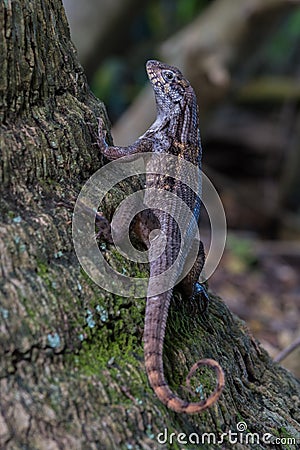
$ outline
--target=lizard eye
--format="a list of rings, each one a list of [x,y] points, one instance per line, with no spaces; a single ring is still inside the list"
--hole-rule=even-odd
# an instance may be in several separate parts
[[[163,76],[166,81],[168,81],[168,82],[173,80],[174,78],[174,73],[172,71],[166,70],[163,72]]]

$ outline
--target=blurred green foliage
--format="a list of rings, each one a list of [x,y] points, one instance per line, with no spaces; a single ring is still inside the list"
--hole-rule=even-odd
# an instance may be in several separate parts
[[[279,18],[277,22],[271,27],[264,29],[260,27],[254,30],[254,34],[259,36],[258,41],[255,36],[253,40],[254,44],[251,48],[246,48],[247,57],[243,62],[242,78],[247,79],[251,79],[263,76],[263,77],[271,75],[273,78],[279,75],[289,76],[295,74],[295,66],[299,66],[300,42],[300,7]]]
[[[110,119],[114,122],[131,102],[147,80],[144,65],[147,59],[155,58],[157,45],[162,41],[166,39],[191,21],[212,1],[210,0],[153,0],[145,2],[145,6],[137,16],[133,17],[132,22],[128,24],[126,40],[129,41],[125,51],[119,53],[111,56],[102,61],[100,66],[92,78],[91,85],[93,91],[97,97],[104,101],[108,109]],[[120,36],[120,46],[122,39]]]
[[[296,55],[294,54],[297,46],[299,51],[300,39],[300,8],[289,15],[274,34],[265,47],[264,52],[267,57],[269,68],[273,72],[275,71],[281,73],[282,69],[283,69],[290,65],[288,61]]]
[[[125,109],[130,105],[137,94],[147,81],[145,69],[145,62],[149,59],[158,57],[157,50],[159,44],[195,19],[214,0],[148,0],[140,12],[133,16],[126,29],[126,36],[120,35],[120,49],[102,61],[91,80],[91,87],[96,96],[106,103],[111,121],[115,122]],[[279,75],[286,76],[295,73],[295,65],[299,65],[300,43],[300,8],[296,8],[290,13],[282,15],[274,26],[265,29],[258,25],[253,31],[253,44],[244,49],[248,57],[241,59],[243,66],[239,72],[239,80],[249,89],[240,93],[240,100],[250,96],[254,100],[266,88],[266,96],[262,95],[262,101],[266,101],[266,97],[273,101],[274,86],[276,97],[280,99],[293,96],[298,91],[297,87],[291,85],[286,94],[285,79],[276,80]],[[255,86],[248,86],[249,82],[255,80]],[[270,73],[275,78],[268,82]],[[290,79],[286,82],[290,84]]]
[[[145,16],[152,34],[154,38],[159,39],[165,38],[195,18],[211,1],[209,0],[152,0],[145,9]]]
[[[287,68],[291,69],[293,66],[294,58],[299,58],[300,27],[300,26],[300,8],[284,19],[278,28],[270,37],[266,44],[262,49],[263,57],[267,63],[265,69],[267,71],[278,73],[280,74],[284,71],[286,74]]]
[[[254,251],[253,246],[253,240],[249,238],[241,237],[233,234],[229,234],[227,238],[227,242],[226,244],[228,248],[235,257],[239,259],[242,264],[246,267],[254,266],[257,262],[257,258]]]

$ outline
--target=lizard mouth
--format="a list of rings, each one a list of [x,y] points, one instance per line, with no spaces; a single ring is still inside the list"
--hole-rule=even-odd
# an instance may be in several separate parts
[[[146,64],[146,70],[150,81],[151,81],[155,78],[157,78],[157,69],[159,69],[159,65],[160,65],[159,61],[153,60],[148,60]]]
[[[154,68],[155,67],[159,66],[161,63],[159,61],[155,60],[148,60],[146,64],[146,68],[148,72],[149,68],[150,70]]]

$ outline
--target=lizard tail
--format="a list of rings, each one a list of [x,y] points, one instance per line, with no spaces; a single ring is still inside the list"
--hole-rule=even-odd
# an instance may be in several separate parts
[[[219,363],[211,359],[204,359],[200,360],[193,365],[186,379],[186,384],[189,391],[191,391],[190,386],[190,380],[199,367],[204,366],[211,367],[215,372],[217,376],[217,386],[213,393],[206,399],[199,402],[189,402],[182,399],[172,392],[165,379],[163,367],[163,345],[166,321],[169,303],[169,299],[165,298],[163,303],[161,296],[158,297],[150,297],[147,301],[147,308],[150,314],[147,318],[147,311],[144,332],[144,349],[145,365],[150,385],[162,403],[163,403],[169,408],[177,412],[192,414],[199,413],[213,405],[219,399],[225,384],[225,380],[224,373]]]

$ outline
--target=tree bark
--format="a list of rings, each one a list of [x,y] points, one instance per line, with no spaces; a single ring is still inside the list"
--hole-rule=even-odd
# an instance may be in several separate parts
[[[166,409],[158,400],[148,385],[144,369],[142,340],[144,301],[113,296],[97,287],[80,269],[72,244],[70,212],[57,203],[77,196],[83,183],[103,164],[94,142],[97,130],[97,117],[107,117],[103,106],[90,92],[72,44],[61,0],[8,0],[1,2],[1,62],[0,66],[1,116],[1,186],[0,265],[1,269],[0,300],[1,365],[0,446],[6,449],[117,449],[195,448],[194,441],[204,433],[215,433],[216,439],[229,430],[235,431],[237,422],[245,421],[248,432],[283,437],[299,438],[299,383],[293,376],[271,360],[265,351],[256,343],[240,320],[232,315],[220,299],[215,298],[204,315],[197,307],[175,298],[171,308],[165,344],[165,369],[171,388],[184,395],[180,387],[191,365],[202,356],[217,359],[226,372],[226,388],[219,402],[204,414],[196,416],[180,415]],[[238,443],[235,448],[287,448],[285,444],[267,445],[261,441],[256,444]],[[213,387],[214,375],[206,372],[198,377],[205,391]],[[114,246],[107,246],[106,258],[115,258]],[[231,448],[227,438],[226,442],[213,444],[214,448]],[[111,196],[107,211],[114,209],[115,196]],[[187,434],[179,438],[170,437],[172,432]],[[181,443],[190,436],[193,442]],[[213,448],[205,443],[201,448]],[[131,268],[122,261],[129,272]],[[292,443],[289,448],[298,448]]]

